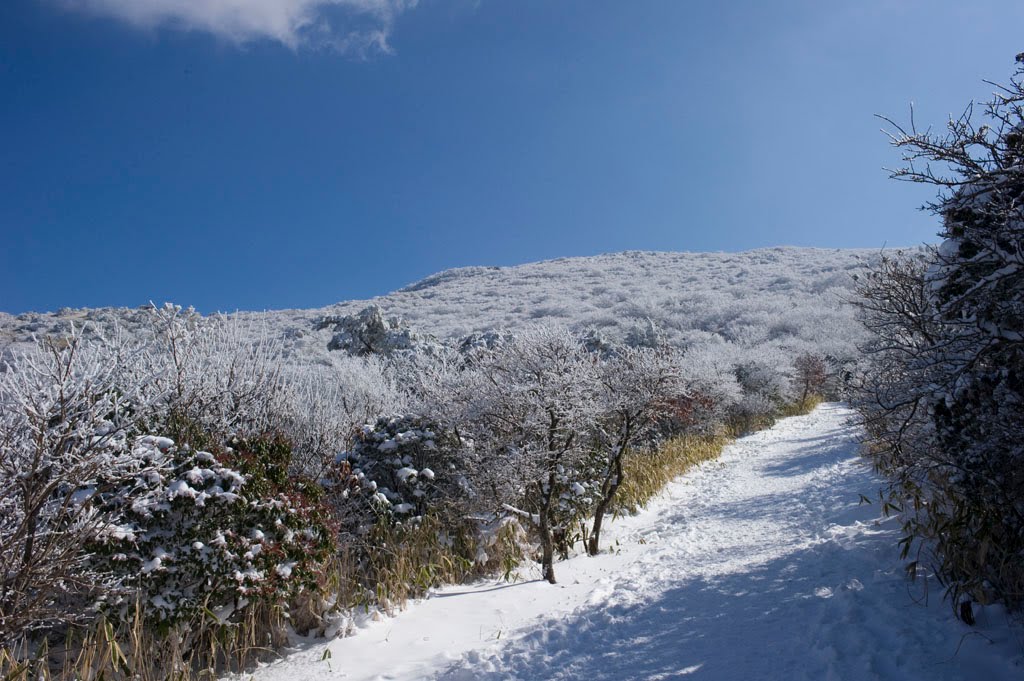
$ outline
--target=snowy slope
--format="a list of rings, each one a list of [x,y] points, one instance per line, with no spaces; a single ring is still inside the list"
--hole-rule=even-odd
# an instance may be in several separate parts
[[[470,267],[441,272],[393,293],[373,299],[342,302],[325,308],[245,313],[264,322],[273,335],[284,337],[297,358],[320,362],[326,355],[330,331],[314,331],[315,322],[326,314],[355,314],[371,303],[379,305],[387,315],[405,318],[415,330],[443,339],[499,328],[513,328],[530,321],[545,320],[578,328],[594,328],[613,340],[620,340],[633,328],[651,319],[679,346],[712,336],[749,346],[764,343],[813,345],[820,352],[846,356],[859,332],[851,308],[840,303],[848,295],[852,275],[878,251],[799,248],[771,248],[734,253],[625,252],[588,257],[566,258],[510,267]],[[126,308],[98,308],[12,315],[0,313],[0,347],[27,342],[34,335],[65,333],[70,323],[108,325],[116,321],[130,332],[145,330],[146,311]],[[172,301],[187,306],[190,301]]]
[[[369,623],[350,638],[314,643],[256,672],[256,681],[293,681],[297,679],[670,679],[982,679],[989,681],[1024,678],[1024,629],[1011,626],[1005,612],[992,606],[979,614],[979,626],[973,630],[953,620],[934,580],[908,582],[896,557],[897,522],[878,518],[878,507],[857,504],[861,493],[872,497],[880,482],[857,453],[859,432],[848,409],[832,404],[736,442],[719,459],[673,483],[640,515],[615,521],[608,536],[614,551],[595,558],[578,557],[555,566],[561,583],[551,587],[529,571],[521,583],[489,582],[440,590],[392,619]]]

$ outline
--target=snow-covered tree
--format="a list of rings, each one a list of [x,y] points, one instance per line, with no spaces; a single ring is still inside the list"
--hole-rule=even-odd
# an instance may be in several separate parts
[[[819,394],[824,388],[828,377],[828,366],[824,357],[811,353],[805,353],[798,356],[794,361],[794,379],[800,394],[799,400],[802,404],[813,395]]]
[[[596,555],[599,551],[602,521],[624,479],[623,458],[656,421],[670,399],[683,396],[676,354],[666,345],[651,348],[640,346],[623,348],[600,363],[598,370],[597,409],[599,413],[593,432],[601,464],[599,487],[587,549],[590,555]]]
[[[893,290],[877,290],[872,279],[864,289],[868,324],[876,329],[876,366],[869,386],[877,402],[865,409],[869,424],[881,424],[888,450],[883,460],[898,470],[898,480],[911,481],[909,491],[925,509],[921,522],[909,527],[908,541],[922,537],[935,541],[940,571],[954,595],[983,600],[997,598],[1018,605],[1024,593],[1024,572],[1020,558],[1024,549],[1024,353],[1024,71],[1021,65],[1007,87],[1001,87],[984,109],[984,124],[975,122],[972,106],[948,123],[943,135],[894,125],[893,143],[903,151],[906,165],[894,173],[896,178],[939,186],[939,197],[927,207],[942,218],[944,240],[923,271],[877,273]],[[890,274],[909,274],[906,285]],[[960,612],[969,619],[970,607]]]
[[[335,333],[328,345],[329,350],[340,350],[355,356],[378,355],[387,355],[413,351],[428,352],[439,344],[431,337],[416,333],[399,317],[385,317],[382,309],[376,305],[370,305],[356,315],[336,316],[326,316],[317,323],[316,329],[330,328]]]
[[[588,353],[581,342],[565,329],[536,326],[523,330],[497,351],[482,354],[476,361],[473,377],[475,394],[468,417],[478,449],[486,452],[485,469],[479,470],[480,478],[487,478],[498,499],[522,499],[518,507],[506,502],[506,508],[531,520],[540,538],[543,578],[555,584],[554,566],[555,534],[566,531],[566,520],[558,512],[589,492],[578,475],[587,468],[587,431],[594,423],[598,413],[596,395],[598,386],[596,358]]]

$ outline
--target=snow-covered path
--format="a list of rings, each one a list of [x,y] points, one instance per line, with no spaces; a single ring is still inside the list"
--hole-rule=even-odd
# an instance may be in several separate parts
[[[877,506],[859,505],[861,494],[874,498],[879,482],[857,453],[858,430],[847,423],[852,413],[834,403],[735,442],[718,459],[675,482],[641,514],[614,522],[608,534],[610,552],[595,558],[582,556],[555,565],[560,584],[552,587],[528,573],[529,581],[512,584],[493,582],[441,590],[392,619],[372,623],[346,639],[316,643],[258,671],[254,678],[264,681],[311,679],[585,679],[589,681],[632,679],[976,679],[1024,679],[1024,630],[1011,626],[1001,608],[990,607],[979,613],[979,627],[971,629],[952,620],[937,585],[908,584],[896,555],[897,524],[880,518]]]

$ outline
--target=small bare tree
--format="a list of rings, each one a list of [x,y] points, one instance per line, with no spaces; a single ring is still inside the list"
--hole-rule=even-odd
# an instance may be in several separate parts
[[[809,353],[803,353],[794,360],[795,380],[801,392],[800,400],[801,404],[806,403],[809,397],[818,393],[823,389],[828,375],[827,364],[821,356]]]
[[[590,555],[598,555],[603,518],[611,506],[624,478],[623,459],[638,440],[655,421],[666,400],[680,395],[681,391],[675,354],[665,344],[653,348],[643,347],[627,347],[601,362],[599,369],[597,398],[600,414],[594,431],[597,447],[602,455],[599,497],[594,513],[587,549]]]

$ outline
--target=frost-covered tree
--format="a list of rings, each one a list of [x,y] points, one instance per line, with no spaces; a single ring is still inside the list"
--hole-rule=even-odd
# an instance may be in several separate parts
[[[486,452],[485,465],[479,472],[500,499],[521,499],[519,507],[505,501],[506,508],[531,520],[540,538],[543,578],[555,584],[554,566],[555,534],[566,531],[566,518],[558,513],[572,505],[575,498],[587,495],[588,491],[578,476],[588,467],[587,431],[595,421],[598,411],[596,406],[597,372],[596,358],[588,353],[581,342],[566,330],[537,326],[523,330],[497,351],[483,353],[476,361],[471,377],[475,397],[467,414],[478,448]]]
[[[593,430],[600,461],[598,499],[593,514],[592,528],[588,538],[588,553],[595,556],[599,551],[602,522],[624,478],[623,459],[654,424],[670,399],[682,396],[675,353],[665,345],[652,348],[641,346],[623,348],[600,363],[598,370],[596,400],[599,415]]]
[[[824,388],[828,375],[828,366],[825,359],[819,355],[811,353],[805,353],[798,356],[794,362],[794,379],[800,393],[799,401],[805,403],[812,395],[819,394]]]
[[[436,339],[416,333],[399,317],[385,317],[382,309],[376,305],[370,305],[356,315],[336,316],[325,316],[316,325],[317,329],[331,328],[334,334],[328,345],[328,350],[340,350],[354,356],[385,355],[414,351],[428,352],[438,345]]]
[[[337,454],[348,450],[356,440],[361,426],[373,422],[383,414],[403,413],[407,397],[395,384],[384,363],[375,357],[352,357],[343,355],[331,357],[328,366],[292,366],[283,370],[284,394],[282,413],[274,415],[275,428],[293,443],[293,470],[318,479],[334,461]]]

